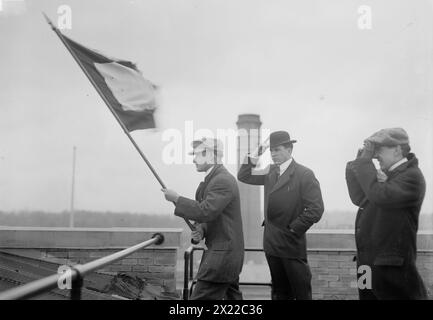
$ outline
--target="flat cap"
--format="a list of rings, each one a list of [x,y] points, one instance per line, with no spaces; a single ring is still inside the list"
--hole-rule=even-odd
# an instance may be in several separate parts
[[[387,128],[379,131],[375,133],[365,140],[378,145],[385,146],[394,146],[406,144],[409,144],[409,139],[408,135],[404,129],[400,128]]]
[[[191,146],[192,144],[193,151],[189,152],[188,154],[192,155],[196,153],[199,153],[205,150],[209,150],[214,151],[219,155],[223,155],[224,147],[223,148],[223,143],[218,139],[204,137],[201,139],[192,141]]]

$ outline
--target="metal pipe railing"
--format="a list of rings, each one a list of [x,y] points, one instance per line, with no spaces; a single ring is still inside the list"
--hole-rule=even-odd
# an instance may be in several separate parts
[[[193,264],[194,256],[194,251],[204,251],[204,247],[195,246],[191,246],[184,252],[184,277],[183,296],[182,294],[183,300],[188,300],[192,292],[193,287],[196,280],[194,280]],[[246,285],[267,286],[271,287],[271,283],[265,282],[239,282],[239,285]],[[247,252],[263,252],[264,250],[260,248],[245,248],[244,251]]]
[[[154,244],[159,245],[164,242],[164,237],[161,233],[156,233],[148,240],[133,246],[110,255],[90,262],[82,265],[76,265],[71,267],[70,274],[72,286],[70,296],[72,300],[81,300],[81,292],[84,276],[114,262],[122,259],[130,255],[139,250]],[[0,300],[8,300],[27,299],[48,291],[58,288],[59,280],[63,279],[65,275],[55,274],[26,284],[25,284],[16,288],[11,289],[0,294]]]

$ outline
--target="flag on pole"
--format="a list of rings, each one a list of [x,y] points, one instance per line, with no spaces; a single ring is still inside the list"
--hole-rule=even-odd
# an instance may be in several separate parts
[[[78,60],[81,66],[85,71],[100,93],[104,96],[106,101],[109,106],[126,128],[130,132],[134,130],[151,128],[155,128],[154,113],[156,106],[156,93],[157,87],[148,80],[144,78],[134,63],[105,56],[78,43],[58,32],[59,35]]]
[[[140,72],[132,62],[107,57],[96,51],[83,46],[63,35],[58,28],[56,28],[49,18],[43,13],[48,23],[63,43],[91,82],[114,116],[137,151],[148,166],[163,189],[167,188],[153,167],[130,134],[130,131],[155,127],[153,115],[156,108],[156,98],[155,96],[156,86],[142,77]],[[194,231],[195,228],[190,221],[185,218],[184,219],[189,228]]]

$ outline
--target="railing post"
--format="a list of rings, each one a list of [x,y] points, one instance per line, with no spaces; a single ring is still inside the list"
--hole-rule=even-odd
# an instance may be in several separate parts
[[[194,269],[194,247],[191,251],[190,259],[189,264],[190,262],[189,267],[189,272],[190,270],[189,279],[192,280],[193,280],[194,272],[193,267]]]
[[[194,271],[193,267],[194,257],[194,251],[203,250],[203,255],[205,254],[205,251],[203,247],[190,246],[189,248],[185,250],[184,255],[184,277],[183,296],[183,300],[189,300],[189,298],[192,294],[194,285],[197,283],[194,279]],[[252,282],[239,282],[239,285],[251,285],[268,286],[272,287],[272,283]],[[263,249],[257,248],[245,248],[245,252],[263,252]],[[191,286],[189,285],[191,281]]]
[[[188,300],[189,298],[189,293],[188,295],[189,289],[188,291],[189,275],[189,265],[190,253],[188,249],[184,252],[184,279],[183,296],[183,300]]]
[[[83,278],[80,272],[80,271],[75,268],[71,268],[75,271],[76,275],[76,277],[74,277],[72,281],[72,286],[70,294],[70,299],[73,300],[81,300],[81,296],[83,283]]]

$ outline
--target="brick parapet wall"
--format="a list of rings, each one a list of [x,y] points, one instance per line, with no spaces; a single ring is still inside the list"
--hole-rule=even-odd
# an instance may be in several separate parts
[[[162,248],[160,249],[143,249],[121,260],[119,260],[98,270],[98,272],[121,273],[140,278],[150,284],[162,286],[165,292],[176,292],[176,263],[177,249]],[[40,249],[41,254],[41,258],[53,261],[53,257],[57,262],[72,266],[76,264],[84,264],[112,254],[120,250],[104,249],[56,249]]]
[[[308,250],[308,262],[310,266],[312,275],[312,279],[313,299],[357,299],[357,291],[353,283],[356,279],[356,269],[355,262],[353,262],[354,251],[330,251],[322,250],[318,251],[314,250]]]
[[[356,262],[352,260],[356,254],[354,236],[352,231],[318,230],[312,230],[307,233],[308,253],[308,260],[312,274],[312,281],[313,299],[358,299],[357,285],[356,280]],[[433,299],[433,233],[429,232],[418,232],[418,239],[417,268],[428,290],[429,299]]]
[[[73,229],[0,227],[0,250],[27,251],[31,249],[38,252],[39,258],[50,260],[54,259],[63,264],[80,264],[92,261],[148,239],[156,232],[164,234],[166,241],[160,246],[153,246],[139,251],[124,259],[105,267],[100,271],[124,273],[146,279],[150,284],[161,285],[167,292],[174,292],[176,288],[176,261],[180,239],[181,229]],[[308,251],[308,259],[312,273],[313,299],[358,299],[356,284],[356,265],[353,258],[356,253],[353,232],[349,231],[323,230],[310,230],[307,235]],[[428,232],[419,232],[418,237],[418,256],[417,263],[418,269],[429,291],[430,299],[433,299],[433,234]]]
[[[115,228],[106,229],[84,228],[71,229],[63,228],[28,228],[0,227],[0,250],[7,251],[27,255],[31,249],[33,257],[68,265],[83,264],[104,257],[151,238],[153,234],[158,232],[164,235],[165,239],[164,243],[160,245],[155,245],[140,250],[121,260],[117,261],[98,270],[100,272],[124,273],[131,276],[136,276],[151,284],[160,286],[167,292],[176,292],[176,268],[177,252],[180,242],[181,229],[137,229]]]
[[[343,250],[345,251],[308,250],[308,262],[310,266],[312,274],[312,281],[313,299],[323,299],[327,300],[342,299],[358,299],[358,294],[356,286],[356,262],[352,261],[357,251]],[[417,262],[417,268],[428,290],[429,299],[433,299],[433,252],[425,251],[418,251]]]

